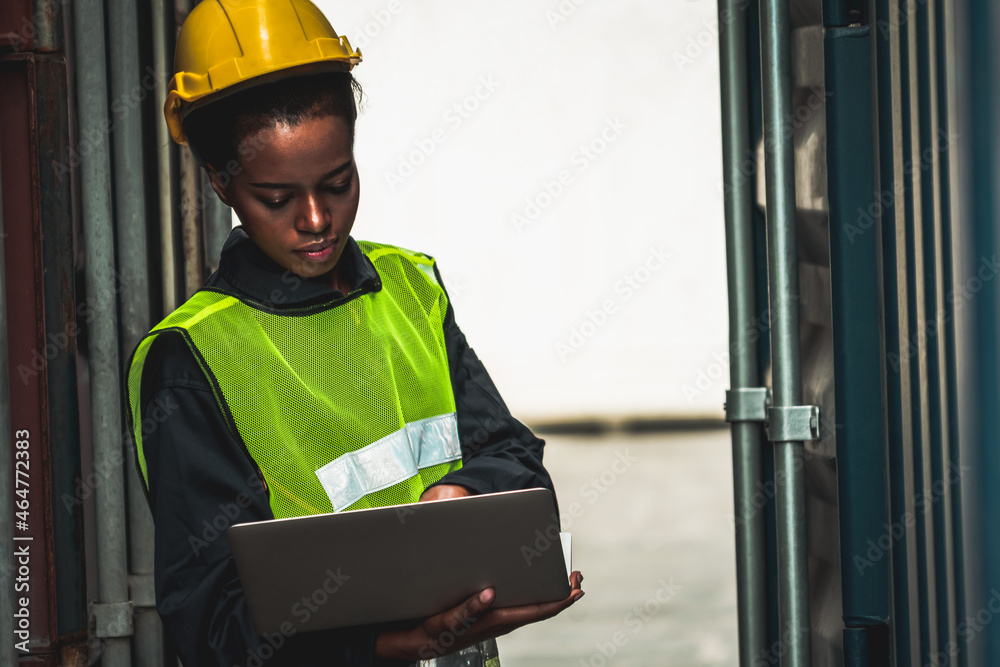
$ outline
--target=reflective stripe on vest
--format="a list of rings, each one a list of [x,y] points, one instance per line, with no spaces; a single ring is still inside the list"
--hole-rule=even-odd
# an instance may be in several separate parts
[[[331,501],[334,511],[342,511],[366,495],[392,486],[417,474],[418,470],[461,459],[456,415],[452,413],[407,424],[404,428],[363,448],[343,455],[315,472]]]
[[[127,389],[130,424],[142,476],[148,475],[142,448],[141,375],[147,352],[156,335],[172,330],[183,336],[212,386],[216,401],[235,437],[242,441],[268,484],[271,508],[276,518],[415,502],[426,487],[462,465],[443,328],[447,299],[434,277],[433,259],[390,246],[359,243],[379,274],[383,289],[308,308],[274,311],[210,289],[201,290],[156,327],[138,346],[131,362]]]

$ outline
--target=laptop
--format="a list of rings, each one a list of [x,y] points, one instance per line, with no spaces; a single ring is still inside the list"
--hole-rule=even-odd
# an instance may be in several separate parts
[[[227,534],[255,629],[258,633],[295,632],[422,618],[445,611],[487,587],[495,588],[494,608],[563,600],[569,595],[568,566],[559,532],[553,494],[546,489],[530,489],[403,505],[232,525]]]

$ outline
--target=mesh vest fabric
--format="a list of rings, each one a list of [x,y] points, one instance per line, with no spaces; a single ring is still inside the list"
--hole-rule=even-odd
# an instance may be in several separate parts
[[[392,246],[362,242],[358,244],[375,266],[383,287],[380,291],[357,293],[306,309],[274,309],[208,288],[201,290],[151,331],[138,346],[131,361],[127,386],[130,427],[142,476],[148,482],[142,445],[143,423],[140,403],[142,368],[154,338],[169,330],[181,333],[209,381],[221,412],[264,476],[275,519],[328,512],[336,510],[315,472],[346,455],[354,459],[359,451],[381,452],[370,445],[409,433],[416,422],[455,414],[455,407],[443,331],[447,299],[433,274],[433,259]],[[461,465],[460,451],[449,460],[415,470],[415,475],[368,493],[344,509],[357,509],[415,502],[426,487]]]

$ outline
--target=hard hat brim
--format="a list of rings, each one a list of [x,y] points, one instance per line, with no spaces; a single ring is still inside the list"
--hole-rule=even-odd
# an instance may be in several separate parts
[[[212,103],[248,89],[293,77],[330,72],[350,72],[356,64],[360,62],[360,51],[358,57],[345,60],[321,60],[296,66],[279,69],[250,78],[207,95],[189,101],[182,98],[175,90],[171,90],[165,103],[164,112],[171,135],[175,142],[182,145],[188,145],[182,122],[189,114]]]

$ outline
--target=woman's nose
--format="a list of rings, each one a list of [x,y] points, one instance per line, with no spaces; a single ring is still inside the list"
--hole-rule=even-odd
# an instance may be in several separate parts
[[[323,204],[321,198],[314,195],[310,195],[304,199],[304,208],[298,216],[297,222],[297,226],[300,231],[316,234],[322,232],[329,226],[331,218],[329,212]]]

